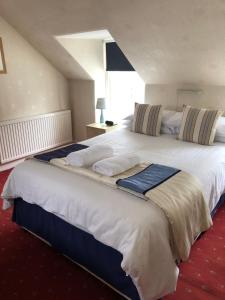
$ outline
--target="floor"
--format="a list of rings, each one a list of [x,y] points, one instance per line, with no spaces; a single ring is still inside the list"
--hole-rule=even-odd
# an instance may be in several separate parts
[[[30,299],[53,300],[122,300],[123,298],[92,276],[62,256],[53,249],[20,228],[15,224],[11,222],[11,217],[12,209],[5,211],[0,210],[0,293],[1,299],[9,300],[13,299],[24,300]],[[225,299],[225,204],[219,210],[214,218],[214,226],[198,240],[194,245],[188,262],[181,264],[177,290],[174,294],[163,298],[165,300],[212,300]],[[0,191],[1,191],[9,173],[8,171],[0,172]]]

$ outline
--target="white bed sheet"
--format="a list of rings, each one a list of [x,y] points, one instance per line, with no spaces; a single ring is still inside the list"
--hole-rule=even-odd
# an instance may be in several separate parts
[[[152,203],[143,201],[136,197],[119,190],[102,185],[89,179],[37,161],[29,160],[17,166],[8,179],[3,192],[3,198],[16,197],[22,197],[26,202],[38,204],[47,211],[51,212],[72,224],[90,233],[99,241],[114,248],[123,254],[122,267],[126,273],[130,275],[139,292],[142,300],[157,299],[175,290],[178,273],[178,269],[174,261],[169,244],[169,234],[167,220],[162,211]],[[149,161],[169,165],[180,168],[198,177],[203,186],[205,196],[211,210],[225,189],[225,144],[220,144],[210,147],[197,145],[175,140],[174,136],[151,137],[133,133],[125,129],[121,129],[83,142],[86,146],[100,143],[112,144],[116,154],[134,152],[139,155],[142,161]]]
[[[112,146],[114,149],[116,154],[120,154],[130,152],[134,152],[139,155],[142,162],[148,161],[178,168],[191,174],[197,177],[202,185],[205,198],[211,212],[220,198],[221,194],[225,192],[225,143],[216,143],[212,146],[207,146],[181,141],[177,140],[175,135],[169,135],[165,134],[158,137],[153,137],[134,133],[126,129],[122,129],[122,130],[103,135],[84,141],[83,143],[90,146],[97,143],[105,143]]]

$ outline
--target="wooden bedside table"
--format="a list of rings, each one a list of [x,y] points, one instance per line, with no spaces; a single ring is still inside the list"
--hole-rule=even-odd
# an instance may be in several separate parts
[[[103,123],[103,124],[98,123],[94,123],[92,124],[86,125],[86,132],[87,138],[91,138],[96,136],[99,135],[109,132],[113,130],[115,130],[119,128],[119,125],[107,126]]]

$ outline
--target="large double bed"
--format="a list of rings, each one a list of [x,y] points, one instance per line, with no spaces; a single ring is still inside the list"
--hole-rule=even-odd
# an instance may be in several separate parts
[[[152,202],[144,200],[116,188],[102,184],[91,179],[64,169],[32,159],[29,159],[17,166],[11,174],[4,188],[3,194],[5,208],[12,202],[8,199],[14,199],[14,207],[13,220],[28,230],[34,233],[48,242],[64,254],[83,266],[113,287],[127,298],[134,300],[144,300],[157,299],[175,290],[179,271],[179,267],[174,258],[170,245],[169,223],[163,211]],[[154,137],[132,132],[127,128],[123,128],[82,142],[85,145],[107,144],[113,147],[115,154],[134,152],[139,156],[142,162],[148,162],[160,164],[180,169],[196,177],[200,183],[209,211],[213,214],[225,191],[225,143],[216,143],[212,146],[205,146],[177,140],[175,135],[164,134],[159,137]]]

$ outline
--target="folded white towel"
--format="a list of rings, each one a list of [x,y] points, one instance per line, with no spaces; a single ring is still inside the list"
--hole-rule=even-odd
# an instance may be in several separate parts
[[[66,158],[67,163],[74,166],[83,167],[88,167],[90,166],[94,163],[100,160],[113,156],[113,150],[111,146],[105,145],[94,145],[82,150],[70,153]]]
[[[96,162],[92,167],[94,171],[103,175],[109,176],[113,176],[122,173],[140,163],[140,160],[138,156],[134,154],[122,154],[124,155],[120,155],[104,159]]]

